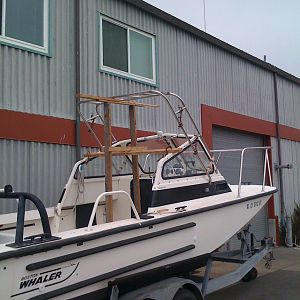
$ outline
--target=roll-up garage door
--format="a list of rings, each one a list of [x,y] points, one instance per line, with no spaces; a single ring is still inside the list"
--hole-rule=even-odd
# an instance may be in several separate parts
[[[263,136],[258,135],[236,130],[229,129],[217,126],[213,126],[213,148],[218,150],[225,149],[239,149],[247,147],[260,147],[264,145]],[[264,154],[262,150],[248,150],[250,151],[245,153],[243,171],[242,184],[262,184],[263,176]],[[236,152],[230,153],[222,153],[220,157],[217,165],[221,173],[230,184],[238,184],[239,178],[240,153]],[[268,229],[267,206],[265,206],[250,222],[252,231],[258,241],[268,235]],[[230,239],[226,245],[230,249],[235,249],[239,247],[240,243],[235,236]],[[215,153],[215,158],[218,159],[218,153]]]

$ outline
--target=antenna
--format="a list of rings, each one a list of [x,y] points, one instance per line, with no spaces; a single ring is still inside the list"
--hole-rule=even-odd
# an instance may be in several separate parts
[[[206,13],[205,0],[203,0],[203,6],[204,10],[202,11],[204,11],[203,15],[204,19],[204,27],[205,33],[207,31],[206,28]]]

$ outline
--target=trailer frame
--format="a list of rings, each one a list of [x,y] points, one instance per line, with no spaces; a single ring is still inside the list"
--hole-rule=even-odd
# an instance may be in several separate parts
[[[225,251],[216,251],[211,254],[207,262],[203,278],[193,276],[171,277],[129,292],[119,296],[118,286],[114,285],[111,292],[110,300],[129,300],[133,299],[138,300],[150,299],[157,300],[186,300],[177,296],[181,293],[183,289],[189,291],[191,295],[195,296],[189,299],[200,299],[204,300],[207,295],[236,283],[241,280],[248,281],[255,279],[257,276],[257,271],[255,267],[262,259],[266,259],[265,267],[270,269],[273,259],[273,249],[274,243],[271,237],[262,239],[260,247],[254,247],[253,234],[249,232],[250,224],[237,235],[241,241],[241,247],[239,250]],[[214,262],[233,263],[241,265],[233,271],[215,278],[211,278],[212,267]]]

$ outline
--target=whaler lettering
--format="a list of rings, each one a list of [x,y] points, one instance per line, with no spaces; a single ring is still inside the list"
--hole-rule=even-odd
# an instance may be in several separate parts
[[[49,274],[42,275],[31,279],[21,281],[20,284],[20,289],[26,288],[29,287],[42,283],[50,281],[57,279],[61,277],[62,273],[63,272],[60,271],[56,272]]]

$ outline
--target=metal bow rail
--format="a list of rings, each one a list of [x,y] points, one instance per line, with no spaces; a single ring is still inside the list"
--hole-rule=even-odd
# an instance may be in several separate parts
[[[248,147],[241,149],[232,149],[216,150],[210,151],[214,153],[219,153],[218,157],[215,162],[216,167],[220,159],[222,153],[235,152],[240,152],[240,165],[239,172],[238,193],[238,198],[242,197],[241,196],[242,179],[243,173],[244,161],[244,157],[245,153],[249,151],[260,150],[264,150],[265,153],[264,158],[264,168],[263,172],[262,191],[264,191],[265,190],[266,174],[267,169],[270,183],[270,186],[273,186],[271,172],[269,159],[268,150],[272,148],[270,146],[267,146],[263,147]]]

